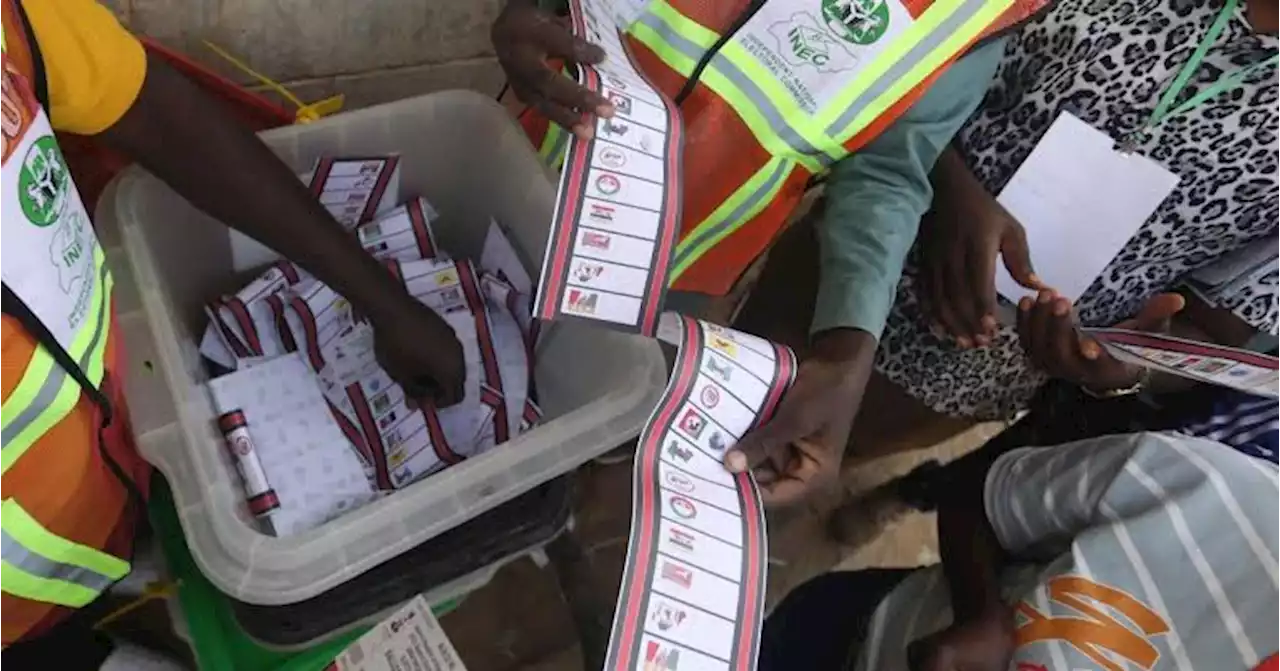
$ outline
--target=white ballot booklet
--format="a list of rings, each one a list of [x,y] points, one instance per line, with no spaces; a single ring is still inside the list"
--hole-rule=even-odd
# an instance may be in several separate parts
[[[1122,329],[1102,328],[1084,331],[1101,342],[1114,357],[1131,364],[1209,384],[1213,384],[1260,396],[1279,397],[1280,359],[1251,351],[1163,335]]]
[[[674,103],[650,84],[634,66],[616,21],[625,21],[628,14],[606,0],[570,0],[574,33],[603,48],[607,59],[599,66],[579,65],[577,82],[612,101],[617,113],[611,118],[596,118],[595,137],[585,142],[575,137],[570,141],[560,180],[555,213],[542,267],[534,313],[539,319],[583,319],[622,330],[654,335],[667,285],[669,265],[679,227],[681,207],[682,121]]]
[[[423,597],[419,595],[358,639],[331,663],[323,671],[467,671],[465,666]]]
[[[999,202],[1025,228],[1031,261],[1039,278],[1072,301],[1078,299],[1173,190],[1179,178],[1147,157],[1119,151],[1111,137],[1065,111],[1061,113],[997,197]],[[999,294],[1014,303],[1032,291],[1018,285],[1003,266],[997,265],[995,285]]]
[[[754,670],[760,642],[767,569],[767,545],[764,513],[756,484],[751,474],[730,474],[721,463],[724,455],[745,433],[769,419],[793,380],[797,361],[789,349],[751,335],[668,312],[661,319],[658,336],[681,347],[668,388],[641,435],[635,461],[631,534],[605,669]]]

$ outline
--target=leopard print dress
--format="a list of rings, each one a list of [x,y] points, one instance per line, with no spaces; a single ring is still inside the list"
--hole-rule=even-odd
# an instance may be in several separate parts
[[[1054,9],[1010,38],[1003,61],[982,105],[958,135],[957,144],[971,169],[992,193],[999,193],[1062,109],[1119,139],[1141,125],[1219,13],[1222,0],[1059,0]],[[1171,289],[1197,270],[1254,241],[1277,247],[1277,73],[1274,65],[1256,71],[1244,84],[1167,121],[1138,143],[1137,150],[1180,176],[1180,184],[1076,303],[1085,325],[1109,326],[1133,314],[1150,296]],[[1029,367],[1012,326],[1003,327],[991,347],[966,351],[929,331],[916,293],[914,251],[899,285],[898,298],[884,332],[876,369],[938,412],[985,419],[1006,418],[1023,408],[1046,377]],[[1254,33],[1240,11],[1215,43],[1178,102],[1237,68],[1265,60],[1276,53],[1276,37]],[[1275,332],[1277,317],[1275,264],[1266,272],[1257,274],[1228,295],[1212,298],[1260,330]]]

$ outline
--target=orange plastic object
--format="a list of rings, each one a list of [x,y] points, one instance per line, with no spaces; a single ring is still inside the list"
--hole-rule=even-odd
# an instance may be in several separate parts
[[[216,74],[182,54],[146,38],[141,39],[150,55],[158,56],[179,72],[191,80],[212,97],[220,101],[238,119],[254,130],[263,130],[293,123],[295,114],[262,97],[246,90],[230,80]],[[130,163],[128,159],[108,149],[91,137],[59,133],[59,144],[88,211],[93,212],[100,193],[115,174]]]

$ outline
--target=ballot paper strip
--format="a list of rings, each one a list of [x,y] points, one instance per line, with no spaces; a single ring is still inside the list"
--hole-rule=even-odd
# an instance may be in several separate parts
[[[1147,157],[1119,151],[1113,138],[1066,111],[1061,113],[1002,190],[997,201],[1024,227],[1030,258],[1041,281],[1073,301],[1080,298],[1177,185],[1179,177]],[[1031,292],[1017,284],[1002,263],[996,269],[995,285],[1000,295],[1014,303]]]
[[[278,356],[289,351],[276,335],[273,325],[280,316],[282,305],[277,298],[274,302],[269,298],[289,287],[312,281],[310,276],[290,262],[279,260],[237,293],[213,301],[204,309],[210,321],[201,345],[201,353],[223,367],[235,370],[247,359]]]
[[[399,180],[399,158],[395,156],[356,158],[344,157],[340,158],[324,157],[318,160],[309,180],[309,188],[329,213],[347,229],[353,229],[359,224],[373,219],[378,214],[386,212],[398,202]]]
[[[377,365],[373,355],[372,333],[367,324],[357,322],[347,302],[328,287],[318,282],[291,300],[289,324],[312,369],[321,377],[323,393],[348,439],[362,457],[379,489],[396,489],[461,458],[443,450],[438,433],[434,439],[430,429],[435,427],[420,408],[409,408],[402,389]]]
[[[463,402],[448,408],[411,405],[400,387],[375,363],[371,330],[357,319],[346,301],[321,282],[298,290],[290,300],[287,321],[294,338],[323,382],[322,388],[342,429],[370,468],[373,479],[381,489],[399,489],[446,466],[484,452],[538,421],[540,414],[528,403],[529,361],[525,338],[514,316],[506,308],[506,294],[494,295],[490,287],[506,287],[497,280],[482,281],[469,261],[423,260],[388,263],[393,273],[416,299],[435,310],[453,329],[462,345],[467,376]]]
[[[1125,362],[1204,383],[1213,384],[1256,395],[1272,397],[1280,396],[1280,359],[1250,351],[1164,335],[1119,329],[1085,329],[1086,333],[1099,340],[1113,356]]]
[[[208,385],[219,413],[241,410],[246,417],[249,433],[269,484],[280,500],[280,507],[269,514],[269,522],[276,535],[283,536],[305,531],[361,506],[375,498],[376,494],[370,485],[359,460],[347,447],[345,439],[330,415],[316,380],[299,354],[276,357],[259,365],[211,380]]]
[[[357,227],[357,234],[363,248],[378,259],[411,260],[430,259],[441,256],[434,236],[432,222],[438,218],[438,214],[424,198],[416,198],[381,215],[372,221]]]
[[[410,403],[402,389],[380,368],[374,354],[372,329],[341,295],[282,261],[232,297],[217,300],[208,310],[211,320],[204,354],[226,367],[244,369],[286,352],[301,351],[320,382],[329,412],[364,467],[368,478],[384,490],[401,488],[462,459],[478,454],[540,423],[542,414],[533,395],[532,360],[537,328],[529,313],[530,294],[515,291],[508,279],[532,286],[501,228],[492,223],[481,264],[493,264],[480,273],[469,263],[444,259],[430,225],[437,216],[431,205],[419,197],[357,227],[357,235],[371,254],[384,260],[390,272],[402,282],[410,294],[446,319],[462,343],[468,378],[465,401],[444,410]]]
[[[751,474],[731,474],[721,465],[724,454],[742,435],[769,418],[794,378],[796,363],[791,350],[756,337],[668,312],[662,318],[659,336],[680,344],[673,377],[641,436],[635,465],[631,538],[605,668],[611,671],[639,669],[754,670],[763,615],[767,565],[765,520],[756,484]]]
[[[398,203],[399,183],[398,156],[384,156],[372,158],[321,158],[310,172],[299,175],[300,180],[309,186],[325,206],[327,211],[349,229],[359,223],[384,212]],[[229,237],[232,267],[235,271],[240,272],[259,267],[279,257],[279,253],[254,239],[235,230],[230,230]],[[358,189],[350,188],[361,181],[351,178],[351,173],[359,174],[361,170],[371,173],[375,169],[386,178],[385,187],[379,192],[379,181],[374,178],[372,186],[367,185],[369,174],[363,176],[365,185]],[[331,193],[325,193],[325,184],[317,181],[323,165],[330,166],[325,182],[331,181]]]
[[[465,666],[425,600],[420,594],[353,643],[331,663],[323,671],[465,671]]]
[[[665,294],[670,261],[681,211],[682,122],[677,108],[638,72],[623,41],[609,0],[571,0],[574,33],[604,48],[606,59],[600,66],[579,65],[576,78],[581,85],[611,100],[617,113],[611,118],[596,118],[595,138],[585,141],[575,138],[570,142],[560,181],[554,218],[542,268],[534,314],[542,319],[578,318],[645,335],[654,334]]]

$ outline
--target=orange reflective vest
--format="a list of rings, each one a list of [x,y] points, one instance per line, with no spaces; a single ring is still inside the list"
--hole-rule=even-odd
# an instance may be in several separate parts
[[[88,604],[129,571],[135,521],[140,509],[150,468],[136,454],[119,385],[113,374],[119,353],[112,323],[112,277],[47,118],[42,68],[26,18],[14,0],[3,0],[3,246],[3,315],[2,446],[0,450],[0,608],[4,646],[43,632],[77,608]]]
[[[671,268],[671,288],[717,295],[726,295],[746,267],[770,244],[799,202],[811,180],[874,138],[917,100],[939,73],[978,40],[1016,26],[1048,6],[1049,0],[651,0],[625,33],[639,67],[654,85],[678,103],[685,125],[683,221]],[[558,167],[569,135],[536,114],[525,114],[521,121],[547,163]]]

